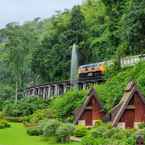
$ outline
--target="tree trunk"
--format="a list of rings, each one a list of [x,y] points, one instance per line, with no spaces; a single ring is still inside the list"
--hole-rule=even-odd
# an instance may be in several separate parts
[[[18,95],[18,81],[16,81],[16,85],[15,96],[15,102],[17,105]]]

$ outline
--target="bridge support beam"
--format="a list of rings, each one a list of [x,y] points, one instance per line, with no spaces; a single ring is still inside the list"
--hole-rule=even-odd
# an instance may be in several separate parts
[[[72,86],[69,81],[64,82],[60,83],[49,84],[42,86],[43,85],[34,87],[27,88],[25,96],[27,95],[28,96],[39,96],[43,98],[45,100],[51,99],[55,96],[59,96],[62,95],[68,91]],[[78,85],[79,89],[87,89],[85,88],[90,87],[91,83],[93,85],[98,82],[93,81],[95,82],[80,81],[82,82],[78,82]]]

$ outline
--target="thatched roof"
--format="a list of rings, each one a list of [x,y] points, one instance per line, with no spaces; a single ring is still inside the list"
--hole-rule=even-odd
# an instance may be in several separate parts
[[[117,111],[116,112],[114,119],[112,121],[112,125],[115,126],[116,126],[119,121],[120,121],[121,117],[122,116],[130,101],[136,92],[137,93],[138,93],[139,96],[144,103],[145,105],[145,99],[141,92],[139,91],[135,82],[133,81],[131,81],[131,83],[130,81],[125,89],[124,95],[123,96],[119,104],[115,106],[112,110],[112,112],[115,111],[113,112]]]
[[[96,91],[93,87],[89,92],[84,102],[79,108],[75,109],[75,111],[73,112],[76,118],[75,119],[74,123],[76,124],[85,110],[85,109],[87,106],[91,98],[94,97],[98,103],[101,109],[102,108],[103,110],[103,107],[97,96],[97,95]]]

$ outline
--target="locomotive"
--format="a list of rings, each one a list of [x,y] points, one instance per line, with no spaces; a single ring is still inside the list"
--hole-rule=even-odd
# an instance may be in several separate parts
[[[83,65],[80,66],[78,72],[79,76],[79,80],[81,81],[86,80],[84,81],[90,80],[94,80],[98,81],[98,82],[103,80],[103,77],[106,69],[105,66],[105,62],[101,62],[99,63],[95,63],[91,64]]]
[[[106,66],[109,67],[114,64],[113,60],[107,60],[109,61],[100,62],[91,64],[83,65],[80,66],[78,72],[79,76],[79,80],[93,81],[93,80],[97,82],[102,81],[103,81],[103,77],[105,73],[106,69]],[[141,61],[145,61],[145,54],[141,54],[139,55],[129,56],[121,58],[120,60],[120,64],[122,68],[127,67],[133,66],[134,65],[140,62]]]

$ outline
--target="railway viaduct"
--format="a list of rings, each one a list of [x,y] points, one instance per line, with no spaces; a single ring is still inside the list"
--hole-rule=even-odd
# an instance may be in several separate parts
[[[29,87],[25,90],[25,95],[28,96],[38,96],[46,100],[51,99],[56,96],[58,96],[62,95],[66,92],[71,89],[73,85],[70,82],[70,80],[68,80],[64,81],[54,82],[42,85],[36,85]],[[145,61],[145,54],[141,55],[137,55],[133,56],[125,57],[120,60],[121,66],[122,68],[132,66],[140,62],[141,61]],[[104,81],[104,77],[102,76],[97,76],[97,77],[89,79],[78,80],[77,82],[79,90],[80,89],[85,89],[97,83]],[[112,61],[107,61],[102,63],[107,64],[109,65],[113,63]]]
[[[29,87],[26,89],[25,94],[27,96],[39,96],[44,99],[46,100],[51,99],[56,96],[60,96],[64,94],[66,92],[71,89],[73,85],[70,82],[70,80],[65,80],[67,81],[55,82],[42,85],[37,85]],[[104,80],[102,75],[97,78],[93,78],[90,80],[82,80],[76,81],[77,84],[79,89],[85,89],[90,87],[90,86],[95,84],[98,83],[102,82]]]

